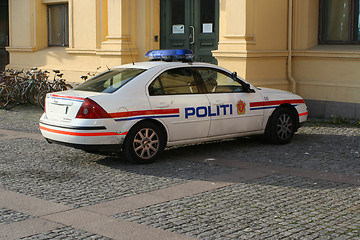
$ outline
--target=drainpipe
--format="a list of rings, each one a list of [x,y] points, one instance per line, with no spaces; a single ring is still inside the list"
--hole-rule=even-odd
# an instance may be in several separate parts
[[[296,93],[296,80],[293,78],[292,73],[292,35],[293,9],[293,0],[288,0],[288,50],[287,69],[287,76],[288,80],[291,84],[291,88],[293,93]]]

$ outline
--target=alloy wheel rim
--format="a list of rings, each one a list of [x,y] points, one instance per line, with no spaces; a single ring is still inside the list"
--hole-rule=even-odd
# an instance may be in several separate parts
[[[135,135],[133,143],[133,147],[136,154],[136,155],[142,159],[149,159],[156,155],[160,147],[160,144],[159,137],[155,131],[150,128],[145,128],[143,129],[142,129]]]
[[[279,138],[284,140],[288,139],[291,135],[292,133],[293,125],[292,120],[290,115],[286,114],[282,114],[279,118],[277,122],[277,134]]]

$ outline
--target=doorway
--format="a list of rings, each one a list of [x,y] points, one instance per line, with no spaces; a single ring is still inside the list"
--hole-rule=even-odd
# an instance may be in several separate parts
[[[8,0],[0,0],[0,71],[4,71],[5,67],[9,62],[9,57],[8,53],[5,48],[9,43],[9,28],[8,7]]]
[[[219,0],[161,0],[161,16],[160,20],[161,24],[160,45],[161,49],[191,49],[194,53],[196,61],[212,63],[217,64],[217,60],[212,55],[211,51],[218,49],[219,33]]]

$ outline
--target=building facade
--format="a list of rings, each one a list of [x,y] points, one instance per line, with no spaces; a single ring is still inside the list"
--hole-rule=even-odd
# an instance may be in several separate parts
[[[3,71],[6,65],[8,64],[9,60],[8,53],[5,48],[8,46],[9,34],[9,29],[8,10],[8,0],[0,0],[0,71]]]
[[[44,69],[60,69],[69,82],[82,82],[80,76],[90,72],[100,71],[129,62],[146,60],[144,56],[147,50],[163,48],[189,48],[193,50],[197,60],[215,63],[238,73],[242,77],[256,86],[270,87],[293,91],[305,98],[309,106],[309,115],[316,117],[326,117],[335,116],[349,118],[360,118],[360,47],[359,0],[353,0],[66,0],[8,0],[9,40],[6,49],[10,56],[7,68],[28,69],[35,66]]]

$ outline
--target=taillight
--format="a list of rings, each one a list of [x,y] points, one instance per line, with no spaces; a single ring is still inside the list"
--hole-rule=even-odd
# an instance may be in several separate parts
[[[107,118],[111,118],[111,116],[98,104],[94,101],[86,97],[78,112],[76,118],[92,119]]]

